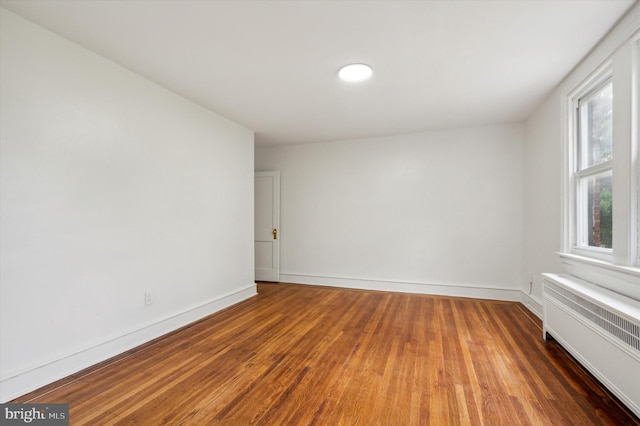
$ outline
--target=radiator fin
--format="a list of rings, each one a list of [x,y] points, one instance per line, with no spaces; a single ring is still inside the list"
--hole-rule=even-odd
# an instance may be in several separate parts
[[[561,302],[571,309],[624,343],[640,353],[640,324],[634,323],[603,307],[593,303],[583,297],[553,283],[547,281],[546,286],[547,291],[557,300]]]

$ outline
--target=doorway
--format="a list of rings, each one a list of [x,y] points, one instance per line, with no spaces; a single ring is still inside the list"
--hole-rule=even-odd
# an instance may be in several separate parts
[[[279,224],[280,204],[280,172],[255,172],[254,185],[254,205],[255,210],[254,221],[255,239],[254,243],[255,257],[255,281],[262,281],[279,282],[279,256],[280,228]]]

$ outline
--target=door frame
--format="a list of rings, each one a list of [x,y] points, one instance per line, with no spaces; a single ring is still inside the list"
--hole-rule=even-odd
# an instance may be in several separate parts
[[[278,282],[280,277],[280,241],[281,237],[280,222],[280,171],[267,171],[265,172],[254,172],[254,184],[256,178],[262,178],[269,177],[273,179],[272,192],[272,226],[277,232],[277,237],[273,239],[272,254],[273,275],[268,281]],[[254,277],[255,281],[263,281],[257,278],[257,274],[254,272]],[[255,245],[255,219],[254,221],[254,247]],[[255,186],[254,186],[254,201],[255,203]],[[255,263],[255,258],[254,261],[254,270],[256,272]],[[254,215],[256,214],[254,203]]]

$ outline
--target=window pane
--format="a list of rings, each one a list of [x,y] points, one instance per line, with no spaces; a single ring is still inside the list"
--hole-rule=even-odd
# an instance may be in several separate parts
[[[591,166],[596,165],[609,160],[612,158],[612,127],[613,101],[612,84],[609,83],[590,96],[580,101],[579,111],[580,115],[580,169],[584,169]]]
[[[581,184],[583,197],[581,203],[582,229],[580,230],[582,235],[582,243],[592,247],[612,248],[612,172],[608,171],[597,175],[583,178]]]

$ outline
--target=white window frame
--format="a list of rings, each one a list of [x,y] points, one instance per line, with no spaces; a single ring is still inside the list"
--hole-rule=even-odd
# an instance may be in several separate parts
[[[572,76],[573,86],[564,92],[566,96],[562,107],[564,148],[563,153],[563,235],[560,259],[568,273],[623,294],[629,295],[640,300],[640,155],[638,147],[640,91],[640,33],[637,31],[625,40],[620,40],[618,46],[611,48],[609,57],[602,57],[599,65],[590,59],[591,72],[582,68],[582,80],[576,81],[576,75]],[[613,159],[608,163],[595,166],[587,172],[577,172],[577,102],[602,86],[609,77],[613,84]],[[580,225],[577,213],[578,195],[577,180],[587,174],[594,174],[611,169],[613,174],[613,234],[612,249],[602,249],[578,244],[578,229]]]
[[[598,164],[581,168],[580,163],[586,161],[587,153],[580,150],[583,135],[579,131],[585,124],[580,114],[582,105],[587,103],[593,96],[606,86],[613,83],[611,66],[608,62],[605,67],[601,68],[593,77],[588,80],[571,96],[572,112],[569,125],[571,129],[571,175],[571,185],[572,225],[571,252],[573,253],[608,261],[612,260],[612,249],[589,246],[587,241],[588,237],[586,218],[588,214],[585,209],[586,204],[584,197],[586,190],[583,186],[585,178],[594,177],[607,172],[613,172],[613,159]]]

